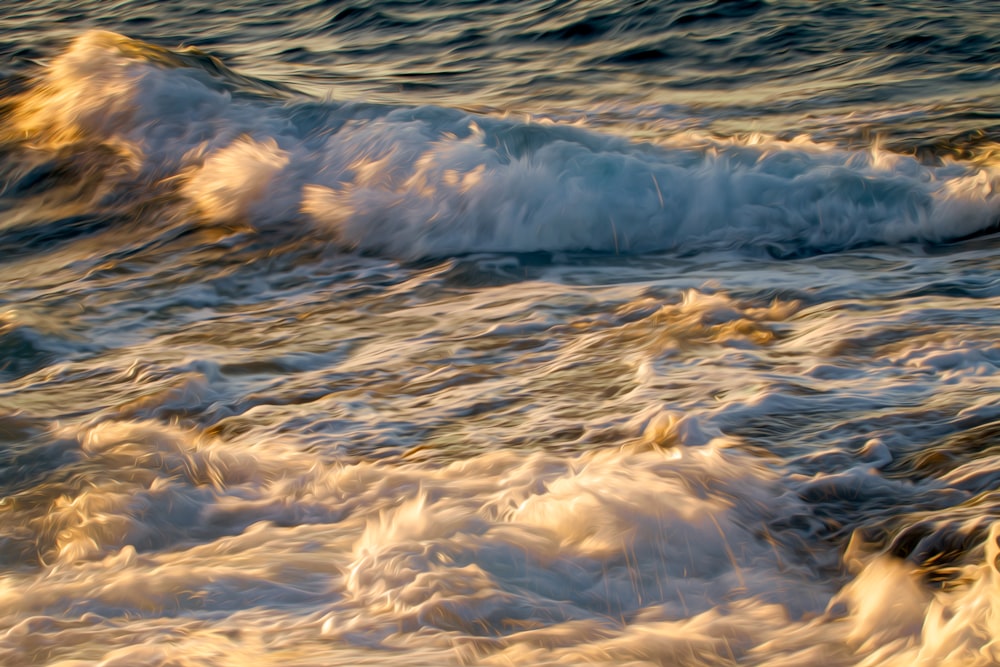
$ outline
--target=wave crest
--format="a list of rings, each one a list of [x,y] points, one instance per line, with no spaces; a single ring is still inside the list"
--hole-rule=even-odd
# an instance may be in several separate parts
[[[110,33],[89,31],[54,61],[25,99],[16,118],[20,131],[63,143],[83,137],[128,150],[146,183],[179,182],[180,205],[212,221],[240,220],[262,227],[291,223],[319,231],[344,248],[406,260],[478,252],[591,251],[611,253],[692,252],[729,249],[764,250],[781,255],[811,254],[867,245],[947,241],[992,231],[1000,218],[1000,201],[995,194],[1000,174],[993,165],[951,161],[935,166],[875,147],[860,152],[812,142],[761,137],[722,139],[686,134],[664,137],[657,145],[641,144],[576,126],[483,116],[448,108],[379,106],[288,97],[281,101],[240,93],[269,87],[230,72],[209,56],[166,50]]]

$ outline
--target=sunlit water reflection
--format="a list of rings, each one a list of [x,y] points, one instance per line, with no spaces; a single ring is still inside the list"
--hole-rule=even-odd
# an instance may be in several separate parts
[[[24,8],[5,20],[0,235],[0,663],[15,665],[569,665],[993,665],[1000,661],[1000,523],[998,262],[993,53],[981,34],[997,18],[959,6],[947,16],[919,4],[888,18],[874,3],[821,3],[812,20],[794,3],[663,3],[667,9],[589,5],[464,8],[436,2],[406,16],[401,4],[300,3],[281,9],[145,9],[127,2],[105,15],[85,3],[57,29]],[[943,85],[921,100],[897,73],[909,69]],[[199,52],[162,48],[123,34],[172,45],[179,33],[237,68]],[[817,34],[838,34],[840,52],[808,49]],[[743,61],[732,50],[748,43],[772,45]],[[860,143],[874,122],[887,141]],[[504,20],[491,43],[480,23]],[[547,72],[536,53],[562,58]]]

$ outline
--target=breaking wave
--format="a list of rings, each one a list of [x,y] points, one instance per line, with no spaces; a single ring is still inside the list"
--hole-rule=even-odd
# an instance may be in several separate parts
[[[50,153],[73,144],[116,156],[99,169],[106,201],[110,194],[144,205],[167,192],[170,209],[208,222],[294,229],[316,234],[344,249],[408,260],[482,252],[695,253],[710,250],[766,251],[781,256],[831,252],[859,246],[911,242],[937,243],[988,233],[1000,221],[999,170],[987,161],[971,162],[942,158],[934,165],[874,146],[861,151],[816,142],[805,136],[787,141],[762,135],[723,139],[685,132],[642,143],[572,124],[479,115],[452,108],[392,106],[316,99],[233,73],[212,57],[192,51],[173,52],[108,32],[90,31],[51,62],[16,103],[7,141],[25,136]],[[38,173],[25,168],[29,191]]]

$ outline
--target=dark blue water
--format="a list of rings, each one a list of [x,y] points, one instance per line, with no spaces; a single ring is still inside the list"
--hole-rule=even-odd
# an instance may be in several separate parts
[[[519,113],[579,114],[613,119],[641,110],[732,133],[760,130],[789,133],[826,130],[849,136],[863,129],[931,143],[996,128],[998,14],[988,3],[965,1],[948,3],[816,2],[455,2],[178,3],[98,2],[11,4],[2,21],[3,55],[16,72],[60,51],[68,40],[85,29],[101,28],[167,47],[194,46],[220,58],[235,69],[338,100],[446,105]]]
[[[300,665],[999,665],[1000,300],[998,131],[1000,12],[985,2],[734,2],[0,2],[0,664],[72,667]]]

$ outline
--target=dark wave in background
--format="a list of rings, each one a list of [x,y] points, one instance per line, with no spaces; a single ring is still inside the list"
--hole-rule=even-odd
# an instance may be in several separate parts
[[[210,2],[118,3],[111,12],[104,3],[93,0],[68,5],[58,2],[10,3],[0,22],[0,61],[16,72],[63,49],[68,40],[88,28],[102,28],[169,47],[191,44],[214,54],[242,73],[285,83],[313,94],[357,101],[410,103],[589,116],[613,123],[640,107],[655,115],[726,132],[750,131],[827,133],[857,141],[870,131],[913,145],[934,147],[951,140],[963,143],[979,141],[981,132],[996,138],[1000,18],[989,3],[920,1],[891,5],[877,1],[769,2],[746,0],[692,0],[669,2],[322,2],[302,3]]]

